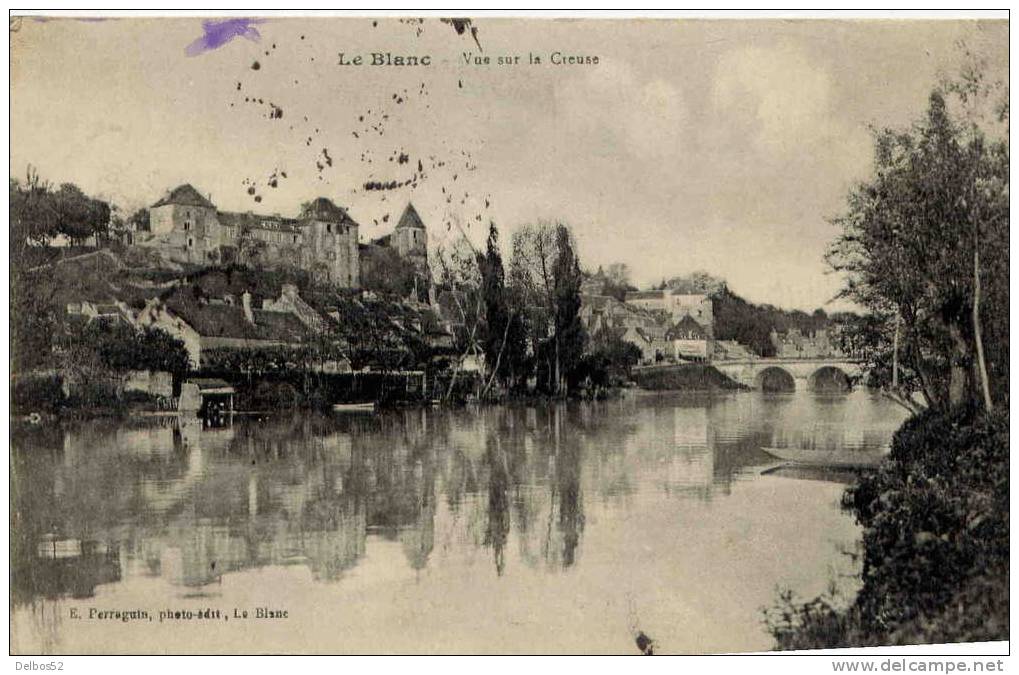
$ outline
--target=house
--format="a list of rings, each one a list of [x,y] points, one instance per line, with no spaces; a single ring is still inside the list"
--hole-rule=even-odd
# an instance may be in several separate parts
[[[668,315],[673,322],[678,321],[687,316],[691,317],[705,329],[710,337],[713,332],[713,303],[711,297],[705,293],[687,292],[693,289],[683,288],[672,288],[663,290],[640,291],[628,292],[625,297],[625,303],[651,312]]]
[[[831,337],[826,329],[819,329],[809,335],[796,328],[792,328],[784,333],[780,333],[773,329],[770,335],[771,342],[776,347],[776,356],[780,358],[816,358],[832,356],[838,357],[843,355],[841,350]]]
[[[126,304],[118,300],[112,300],[104,302],[94,302],[86,300],[67,303],[66,308],[68,316],[78,317],[86,324],[96,321],[104,321],[111,324],[116,323],[123,323],[127,325],[134,325],[135,320],[134,313]]]
[[[590,343],[592,347],[599,342],[618,339],[636,345],[641,352],[643,363],[654,363],[673,356],[673,350],[666,339],[666,328],[657,313],[622,302],[611,296],[582,294],[579,316],[588,334],[592,339]]]
[[[712,353],[710,346],[710,337],[705,328],[689,315],[684,315],[681,319],[668,329],[664,337],[672,345],[674,357],[678,360],[697,361],[706,361]]]
[[[140,326],[159,328],[183,342],[194,370],[207,365],[203,357],[211,349],[254,349],[283,346],[296,347],[306,343],[314,333],[295,312],[270,309],[254,309],[250,292],[245,291],[238,300],[229,295],[219,298],[197,297],[191,289],[175,289],[168,297],[150,301],[139,314],[136,323]]]

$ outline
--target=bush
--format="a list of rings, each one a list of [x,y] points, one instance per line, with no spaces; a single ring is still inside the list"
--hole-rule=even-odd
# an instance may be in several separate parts
[[[787,624],[768,624],[781,649],[1008,639],[1009,487],[1009,416],[1007,411],[986,412],[970,407],[947,412],[929,411],[907,421],[894,437],[890,456],[875,473],[864,476],[844,494],[843,505],[854,514],[864,529],[862,586],[853,604],[845,612],[823,607],[815,600],[800,606]]]
[[[12,404],[13,411],[17,414],[28,414],[34,412],[40,412],[53,413],[63,406],[65,402],[61,379],[58,375],[37,377],[15,377],[11,388]]]
[[[865,529],[864,585],[857,603],[864,621],[880,629],[891,629],[942,610],[966,582],[1008,561],[1009,537],[1008,466],[1008,412],[983,414],[971,408],[947,413],[928,412],[906,422],[896,434],[889,459],[877,473],[865,477],[845,494],[845,502]]]

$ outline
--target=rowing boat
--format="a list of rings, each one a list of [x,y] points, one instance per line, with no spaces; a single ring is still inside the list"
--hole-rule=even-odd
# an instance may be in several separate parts
[[[791,448],[763,447],[763,451],[779,459],[801,465],[812,466],[852,468],[873,468],[880,464],[888,452],[887,448],[878,450],[834,451],[822,451]]]
[[[366,403],[340,403],[332,405],[332,410],[336,412],[360,412],[371,413],[375,412],[375,403],[371,402]]]

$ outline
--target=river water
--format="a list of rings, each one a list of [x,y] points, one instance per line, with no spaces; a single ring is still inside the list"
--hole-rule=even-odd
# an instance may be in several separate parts
[[[12,449],[12,648],[15,653],[635,653],[638,630],[651,637],[660,654],[771,649],[761,609],[774,603],[780,588],[811,598],[834,584],[849,596],[854,592],[859,528],[838,506],[846,477],[817,471],[765,471],[775,465],[762,446],[855,450],[884,447],[904,417],[898,408],[862,389],[843,395],[737,393],[712,395],[634,393],[610,402],[392,411],[378,415],[286,413],[262,418],[240,416],[218,428],[175,418],[93,422],[16,432]],[[216,618],[169,619],[164,615],[187,611]],[[256,618],[260,607],[287,618]],[[102,619],[100,611],[141,613]]]

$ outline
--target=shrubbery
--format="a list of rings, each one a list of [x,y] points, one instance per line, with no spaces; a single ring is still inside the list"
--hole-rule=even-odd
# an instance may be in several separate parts
[[[17,414],[42,413],[53,413],[64,405],[65,399],[59,376],[54,375],[41,377],[14,377],[11,389],[12,405],[13,412]]]
[[[1008,639],[1009,476],[1008,411],[983,412],[971,406],[947,412],[929,411],[907,421],[894,437],[890,455],[877,472],[863,477],[844,495],[844,504],[864,527],[862,587],[850,608],[841,611],[824,598],[795,606],[783,595],[782,606],[769,614],[769,627],[781,650],[865,645],[998,640]]]

